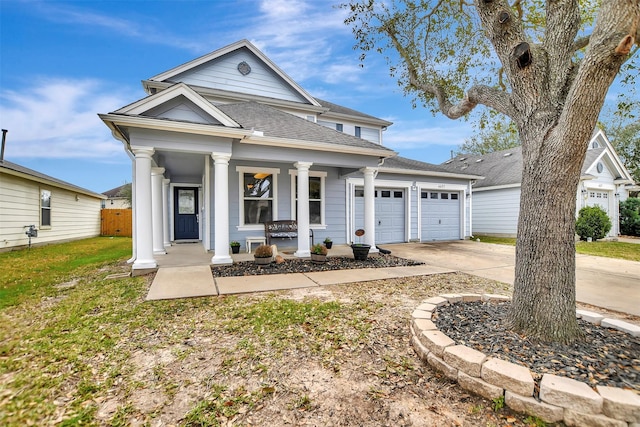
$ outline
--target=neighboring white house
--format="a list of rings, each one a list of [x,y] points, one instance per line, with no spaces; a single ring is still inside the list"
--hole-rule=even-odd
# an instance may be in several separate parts
[[[213,264],[231,263],[229,241],[264,235],[264,221],[283,219],[297,220],[300,236],[307,236],[313,229],[316,242],[330,236],[337,245],[355,241],[354,231],[359,228],[367,230],[362,242],[371,244],[374,252],[378,243],[462,239],[470,234],[468,198],[472,181],[481,178],[471,174],[447,171],[443,167],[397,157],[397,153],[383,146],[383,134],[390,122],[313,97],[288,76],[250,42],[242,40],[143,81],[147,96],[116,111],[99,115],[133,159],[134,270],[154,269],[157,265],[155,257],[166,253],[165,247],[177,241],[200,241],[204,250],[214,250]],[[310,256],[309,240],[302,238],[297,240],[280,240],[277,245],[297,247],[296,256]]]
[[[131,192],[130,188],[131,184],[125,184],[123,185],[101,193],[106,196],[106,200],[102,201],[102,209],[127,209],[131,208],[131,204],[129,196]]]
[[[516,236],[518,222],[522,168],[522,157],[521,146],[511,149],[505,150],[484,155],[460,155],[442,164],[448,171],[482,175],[485,179],[478,181],[473,187],[472,200],[473,212],[472,217],[473,235]],[[598,128],[592,135],[583,165],[577,196],[577,211],[586,206],[599,206],[605,210],[611,219],[612,227],[608,237],[616,237],[619,233],[619,202],[626,200],[634,183],[632,177],[623,164],[603,131]]]
[[[100,235],[100,216],[101,202],[107,197],[2,159],[0,163],[0,251],[23,247],[29,245],[29,238],[26,233],[32,225],[37,232],[37,237],[31,237],[31,244],[35,245],[73,240],[92,237]]]

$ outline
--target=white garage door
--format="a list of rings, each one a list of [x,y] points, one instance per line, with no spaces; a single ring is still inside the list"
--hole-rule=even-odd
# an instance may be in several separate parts
[[[375,235],[375,243],[392,243],[405,242],[405,192],[401,189],[393,189],[377,188],[375,191],[375,222],[376,226]],[[361,188],[356,188],[355,193],[355,229],[364,228],[364,190]]]
[[[421,190],[421,241],[448,240],[457,240],[461,238],[460,234],[461,226],[459,193],[428,190]]]
[[[587,202],[587,206],[598,206],[602,208],[609,215],[609,200],[610,194],[606,191],[589,191],[589,196]]]

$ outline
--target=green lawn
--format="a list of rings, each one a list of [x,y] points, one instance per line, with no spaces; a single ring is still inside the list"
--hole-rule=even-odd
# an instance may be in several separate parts
[[[580,254],[599,256],[612,258],[616,258],[633,261],[640,261],[640,244],[621,242],[600,241],[594,242],[587,242],[581,241],[576,243],[576,252]],[[497,244],[502,244],[515,246],[516,238],[495,237],[485,236],[478,236],[481,242]]]

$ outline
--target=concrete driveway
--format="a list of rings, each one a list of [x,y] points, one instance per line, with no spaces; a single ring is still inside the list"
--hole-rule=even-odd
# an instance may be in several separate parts
[[[445,242],[383,245],[383,248],[391,250],[393,255],[418,260],[434,266],[451,269],[482,277],[513,284],[514,279],[515,247],[504,245],[490,244],[472,241]],[[576,259],[576,298],[580,302],[640,316],[640,262],[627,261],[616,259],[577,254]]]

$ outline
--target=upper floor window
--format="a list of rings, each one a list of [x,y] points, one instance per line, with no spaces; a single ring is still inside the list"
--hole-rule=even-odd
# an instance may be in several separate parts
[[[241,187],[240,190],[240,226],[249,225],[257,225],[265,222],[274,220],[274,214],[276,210],[277,192],[277,169],[261,168],[254,168],[238,167]]]
[[[361,128],[360,126],[356,126],[355,129],[355,136],[357,137],[361,137]]]
[[[336,123],[336,130],[342,132],[343,130],[343,124],[339,123]]]
[[[40,193],[40,227],[47,227],[51,226],[51,191],[42,189]]]

